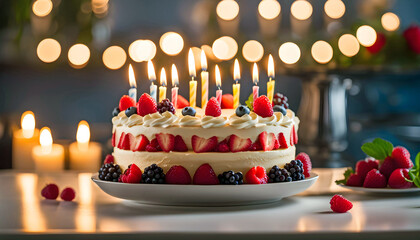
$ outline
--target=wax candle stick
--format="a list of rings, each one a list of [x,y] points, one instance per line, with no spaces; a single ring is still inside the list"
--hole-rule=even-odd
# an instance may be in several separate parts
[[[189,74],[191,78],[191,80],[189,84],[190,88],[189,96],[190,100],[190,106],[194,108],[196,107],[196,99],[197,85],[197,81],[195,81],[196,74],[195,67],[195,62],[193,54],[192,49],[190,49],[188,55]]]
[[[134,73],[131,63],[129,66],[129,78],[130,88],[128,93],[129,97],[133,99],[136,103],[137,101],[137,93],[136,82]]]
[[[35,128],[35,117],[33,111],[27,111],[22,114],[21,121],[21,129],[13,131],[12,150],[13,161],[12,162],[13,169],[26,170],[34,170],[34,161],[32,157],[32,148],[38,144],[39,134],[39,130]]]
[[[239,63],[237,59],[235,59],[234,66],[234,76],[233,93],[233,97],[234,109],[235,109],[239,106],[240,102],[240,86],[239,82],[240,78],[240,70]]]
[[[207,103],[208,99],[208,94],[209,82],[208,84],[209,77],[209,73],[207,70],[207,61],[206,56],[204,50],[202,50],[201,53],[201,89],[202,87],[201,96],[201,107],[204,108]]]
[[[254,63],[253,70],[253,82],[255,85],[253,87],[253,100],[257,99],[259,95],[259,88],[258,84],[259,78],[258,68],[256,63]]]
[[[172,64],[171,74],[172,78],[172,103],[175,109],[177,109],[177,105],[178,91],[179,80],[178,76],[178,72],[176,67],[175,64]]]
[[[35,161],[35,168],[37,171],[46,172],[58,171],[63,170],[64,166],[64,146],[57,144],[53,144],[53,141],[50,129],[47,126],[41,129],[39,141],[40,141],[40,145],[34,147],[32,151],[32,155]]]
[[[216,85],[218,89],[216,91],[216,100],[219,102],[220,106],[222,101],[222,97],[221,80],[221,76],[219,68],[217,64],[216,63],[215,70],[215,77]]]
[[[160,102],[165,99],[166,99],[166,93],[167,89],[166,86],[166,72],[164,68],[162,68],[161,71],[160,78],[161,86],[159,88],[159,102]]]
[[[268,74],[269,80],[267,83],[267,96],[271,103],[272,103],[274,94],[275,87],[274,74],[275,76],[274,69],[274,63],[272,55],[270,53],[268,61]]]
[[[150,95],[154,100],[158,100],[156,98],[157,91],[157,87],[154,83],[155,79],[156,81],[156,76],[154,66],[150,59],[148,62],[148,76],[151,83],[150,88]]]

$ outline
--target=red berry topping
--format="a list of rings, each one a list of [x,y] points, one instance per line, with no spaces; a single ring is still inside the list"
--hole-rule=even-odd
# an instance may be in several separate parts
[[[233,134],[233,135],[230,136],[229,141],[229,148],[231,152],[249,151],[247,150],[249,150],[252,144],[252,142],[249,138],[245,139],[239,137]]]
[[[262,147],[262,150],[265,151],[270,151],[274,149],[275,142],[276,138],[274,134],[275,133],[268,133],[265,131],[259,134],[259,141]]]
[[[218,152],[230,152],[229,146],[227,141],[225,140],[227,139],[224,140],[217,145],[216,150]]]
[[[252,144],[250,148],[250,151],[261,151],[262,149],[262,147],[258,139],[257,140],[257,141]]]
[[[368,172],[373,169],[378,169],[379,167],[379,161],[372,158],[366,158],[366,159],[358,161],[356,164],[355,172],[364,180]]]
[[[216,147],[218,142],[217,137],[214,136],[208,139],[199,137],[195,135],[193,135],[191,140],[193,149],[195,153],[209,152],[213,152]]]
[[[280,146],[280,148],[288,148],[288,144],[284,135],[284,133],[279,133],[278,139]]]
[[[114,164],[112,163],[114,163],[114,159],[113,155],[109,154],[105,157],[105,159],[103,163],[104,165],[110,163]]]
[[[231,94],[223,94],[222,97],[221,105],[222,109],[233,109],[233,95]]]
[[[397,168],[412,168],[413,166],[413,164],[411,160],[410,159],[410,155],[409,151],[405,148],[401,146],[398,146],[394,148],[392,152],[392,157],[394,158],[395,164]]]
[[[214,185],[219,184],[219,181],[217,176],[212,168],[209,164],[204,164],[200,166],[196,171],[193,178],[193,183],[199,185]]]
[[[173,113],[171,114],[175,114],[175,109],[172,103],[169,99],[163,99],[162,101],[157,104],[157,109],[161,114],[167,111]]]
[[[271,117],[273,114],[273,108],[271,103],[269,99],[264,95],[261,96],[254,100],[253,107],[254,112],[258,115],[264,118],[267,117]]]
[[[188,151],[188,149],[185,143],[180,135],[177,135],[176,137],[175,135],[174,151],[180,152],[184,152]]]
[[[132,148],[131,143],[134,138],[134,136],[130,133],[122,133],[120,138],[119,141],[118,148],[124,150],[131,150]]]
[[[275,139],[274,148],[273,149],[275,150],[280,148],[280,144],[278,140],[278,139],[275,138],[274,141]]]
[[[382,174],[376,169],[371,169],[373,170],[369,171],[364,181],[363,186],[363,187],[368,188],[385,188],[387,185],[387,181],[386,177]]]
[[[260,166],[258,166],[250,169],[246,174],[245,178],[247,183],[250,184],[266,184],[268,180],[268,179],[265,168]]]
[[[156,138],[155,138],[153,139],[152,139],[148,145],[147,145],[145,150],[149,152],[156,152],[161,151],[161,149],[158,142]]]
[[[112,135],[112,146],[115,147],[116,147],[116,131],[114,131]]]
[[[183,109],[183,108],[188,106],[190,105],[188,101],[189,100],[186,100],[183,96],[179,95],[178,94],[177,103],[177,108],[179,109]]]
[[[382,164],[380,165],[379,170],[381,174],[383,174],[386,178],[390,178],[389,177],[394,170],[397,169],[395,162],[395,160],[391,157],[386,157]]]
[[[295,127],[293,124],[292,131],[293,141],[293,145],[296,145],[298,142],[298,135]]]
[[[123,95],[120,100],[119,105],[119,107],[120,111],[124,111],[130,107],[132,107],[136,106],[135,100],[130,97],[127,95]]]
[[[409,188],[413,186],[413,182],[409,182],[405,179],[410,179],[409,173],[409,169],[405,168],[400,168],[395,170],[394,170],[390,176],[388,182],[389,187],[394,188],[400,189],[405,188]]]
[[[41,196],[47,199],[53,200],[57,198],[59,194],[59,189],[57,185],[55,184],[48,184],[43,188],[41,192]]]
[[[363,185],[363,181],[364,179],[358,174],[351,174],[347,180],[346,185],[348,186],[361,187]]]
[[[143,94],[142,94],[137,104],[137,111],[138,115],[143,116],[157,112],[157,105],[155,99],[152,98],[149,94],[145,93]]]
[[[73,188],[68,187],[64,189],[63,190],[60,196],[62,200],[67,201],[71,201],[75,198],[76,194]]]
[[[128,167],[120,177],[120,181],[124,183],[140,183],[140,182],[142,178],[142,172],[139,167],[135,164],[132,164],[128,166]]]
[[[352,209],[353,205],[352,203],[341,195],[334,195],[330,201],[330,206],[332,211],[338,213],[344,213]]]
[[[307,179],[310,175],[310,174],[312,167],[311,159],[310,159],[309,155],[303,152],[301,152],[296,156],[296,160],[300,160],[303,164],[304,174]]]
[[[158,142],[159,145],[164,152],[169,152],[173,150],[174,150],[175,138],[172,134],[162,133],[158,133],[160,134],[156,134],[156,138]]]
[[[218,102],[215,97],[212,97],[208,102],[206,106],[205,113],[205,115],[209,116],[218,117],[220,116],[222,112],[221,113],[221,108]]]
[[[272,105],[274,106],[277,105],[282,106],[286,109],[288,109],[289,105],[287,102],[288,102],[288,100],[287,96],[284,95],[280,93],[276,93],[273,97],[273,101]]]
[[[176,165],[177,166],[172,166],[166,174],[166,178],[165,179],[167,184],[191,184],[191,177],[189,173],[184,167]]]
[[[143,151],[145,150],[147,145],[149,144],[149,139],[148,141],[147,137],[142,134],[133,139],[133,141],[131,143],[131,150],[134,151]]]

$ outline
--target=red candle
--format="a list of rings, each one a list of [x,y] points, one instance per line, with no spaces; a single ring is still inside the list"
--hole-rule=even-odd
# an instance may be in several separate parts
[[[254,82],[255,86],[253,86],[253,100],[257,99],[259,95],[259,88],[258,83],[259,79],[258,68],[256,63],[254,63],[253,70],[253,84]]]
[[[216,99],[219,103],[221,105],[222,98],[221,81],[221,76],[219,68],[217,64],[216,63],[215,70],[215,75],[216,85],[218,89],[217,91],[216,89]]]

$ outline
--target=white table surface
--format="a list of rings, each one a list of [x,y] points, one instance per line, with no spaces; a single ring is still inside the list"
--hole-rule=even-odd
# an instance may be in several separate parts
[[[334,180],[341,178],[343,169],[314,169],[321,176],[316,184],[302,194],[284,199],[279,202],[270,204],[236,207],[173,207],[142,205],[133,206],[103,193],[90,179],[91,173],[66,172],[50,174],[19,173],[12,171],[0,171],[0,239],[16,239],[16,237],[35,239],[140,239],[144,238],[165,239],[169,237],[181,239],[267,239],[271,238],[278,239],[393,239],[399,238],[410,239],[420,239],[420,193],[397,195],[374,195],[362,194],[343,189],[334,184]],[[74,202],[43,200],[40,195],[41,188],[48,182],[56,182],[62,189],[67,186],[73,187],[76,191],[77,196]],[[343,214],[331,213],[329,206],[330,197],[339,192],[353,202],[354,206],[350,212]]]

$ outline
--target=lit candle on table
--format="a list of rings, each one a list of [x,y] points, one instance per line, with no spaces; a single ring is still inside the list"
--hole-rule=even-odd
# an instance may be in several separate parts
[[[69,147],[70,169],[75,170],[80,170],[84,171],[93,172],[97,171],[100,165],[101,157],[101,147],[99,143],[93,142],[90,141],[90,133],[89,124],[84,120],[79,123],[76,135],[76,142],[71,143]]]
[[[208,84],[209,77],[209,73],[207,70],[207,61],[206,56],[204,50],[202,50],[201,53],[201,85],[202,89],[201,94],[202,94],[201,101],[201,107],[204,108],[207,103],[208,99],[208,94],[209,82]]]
[[[150,88],[150,95],[156,102],[157,89],[157,85],[154,84],[155,79],[156,81],[156,76],[154,67],[152,62],[149,59],[148,64],[148,76],[151,83]]]
[[[222,101],[222,97],[221,80],[221,74],[218,66],[216,63],[215,70],[215,77],[216,85],[218,89],[216,91],[216,100],[219,102],[220,106]]]
[[[268,74],[269,80],[267,83],[267,96],[271,103],[272,103],[273,99],[275,86],[274,75],[275,75],[274,70],[274,63],[272,55],[270,53],[268,61]]]
[[[34,162],[32,156],[32,148],[38,144],[39,134],[39,130],[35,128],[35,117],[33,111],[27,111],[22,114],[21,121],[21,129],[13,131],[12,152],[13,159],[13,163],[12,167],[15,169],[26,170],[34,170]]]
[[[136,103],[137,101],[137,93],[136,82],[134,73],[131,63],[129,66],[129,78],[130,88],[128,93],[129,97],[133,99]]]
[[[178,90],[179,81],[178,76],[178,72],[176,67],[175,64],[172,64],[171,74],[172,86],[172,103],[175,109],[177,109],[177,106]]]
[[[195,81],[196,74],[195,67],[195,63],[194,56],[192,50],[193,49],[190,49],[188,54],[188,58],[189,74],[191,78],[191,80],[189,84],[190,90],[190,106],[194,108],[196,107],[196,97],[197,85],[197,81]]]
[[[233,93],[233,99],[234,109],[235,109],[239,106],[240,100],[240,86],[239,82],[240,78],[240,70],[239,63],[237,59],[235,59],[234,66],[234,76]]]
[[[59,171],[64,169],[64,146],[57,144],[53,144],[53,140],[50,129],[47,127],[41,128],[39,140],[40,145],[35,146],[32,151],[32,155],[35,161],[35,169],[38,171],[50,172],[53,171]]]
[[[166,72],[164,68],[162,68],[161,71],[160,76],[160,80],[161,86],[159,88],[159,102],[160,102],[165,99],[166,99],[166,89],[167,91],[166,84],[167,80],[166,79]]]
[[[256,63],[254,63],[253,70],[253,82],[255,85],[253,87],[253,100],[257,99],[259,95],[259,88],[258,84],[259,78],[258,68]]]

